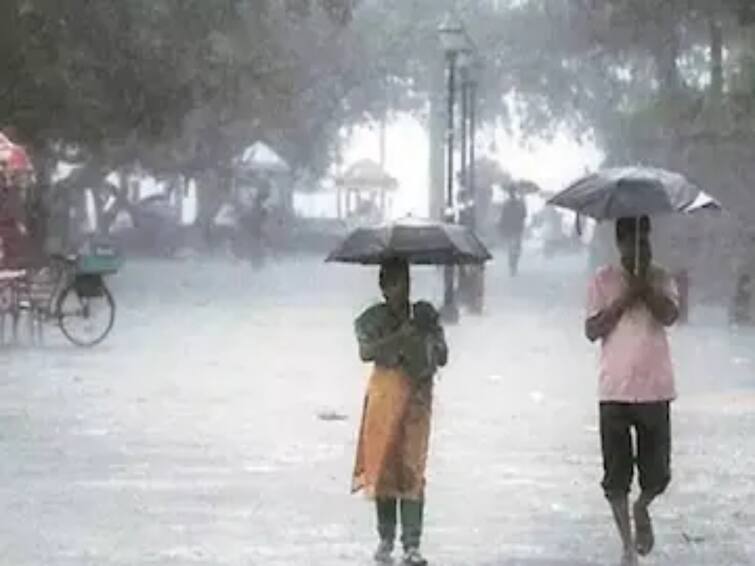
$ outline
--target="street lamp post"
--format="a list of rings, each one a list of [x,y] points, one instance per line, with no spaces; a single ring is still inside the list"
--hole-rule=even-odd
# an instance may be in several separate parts
[[[475,165],[476,159],[477,110],[477,94],[482,66],[480,61],[477,57],[472,64],[468,76],[469,120],[469,160],[470,164],[468,178],[468,186],[471,193],[471,198],[476,210],[477,200],[476,177]],[[472,225],[469,228],[476,229],[477,213],[471,216]]]
[[[459,177],[462,188],[467,192],[469,188],[468,166],[472,164],[469,160],[469,144],[472,140],[469,136],[470,98],[470,75],[471,55],[470,50],[466,49],[459,54],[458,60],[458,64],[461,86],[460,90],[461,100],[460,98],[461,114],[460,145],[461,149],[460,156],[460,173]]]
[[[454,133],[455,127],[454,110],[455,106],[456,74],[457,60],[460,53],[464,51],[466,43],[466,36],[463,26],[453,14],[448,14],[438,29],[441,42],[446,55],[448,84],[447,101],[448,107],[446,140],[447,148],[446,199],[446,208],[445,221],[454,222],[454,150],[455,140]],[[454,284],[454,267],[449,265],[444,268],[444,302],[441,311],[441,315],[446,322],[451,323],[458,322],[459,312],[456,304]]]
[[[470,74],[473,55],[471,49],[467,48],[459,54],[458,63],[461,86],[460,93],[461,118],[460,123],[460,170],[458,179],[460,190],[457,195],[456,207],[458,212],[457,221],[461,224],[471,229],[473,228],[474,204],[470,185],[472,165],[470,146],[473,141],[470,130],[471,94],[471,78]],[[470,308],[473,285],[473,277],[474,269],[470,266],[458,267],[458,285],[457,294],[458,302]]]
[[[478,193],[476,183],[476,173],[475,169],[476,153],[477,107],[477,93],[482,71],[482,63],[477,56],[470,67],[468,74],[469,118],[469,157],[470,163],[468,179],[472,211],[469,216],[470,228],[475,231],[477,227],[478,205]],[[478,314],[483,313],[485,268],[483,264],[473,270],[470,279],[471,290],[469,294],[470,298],[470,307],[472,312]]]
[[[455,138],[455,114],[456,66],[457,52],[450,52],[447,54],[448,62],[447,122],[446,143],[447,154],[446,203],[446,212],[445,216],[447,221],[453,221],[454,187],[454,160]]]

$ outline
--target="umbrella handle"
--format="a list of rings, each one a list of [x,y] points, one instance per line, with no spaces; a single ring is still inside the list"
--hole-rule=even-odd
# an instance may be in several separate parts
[[[640,218],[636,216],[635,233],[635,258],[634,273],[635,277],[639,277],[639,259],[640,237]]]

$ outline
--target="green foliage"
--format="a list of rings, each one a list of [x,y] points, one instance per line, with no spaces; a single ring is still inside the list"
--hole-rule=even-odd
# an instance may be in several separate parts
[[[72,147],[113,167],[138,161],[153,171],[167,173],[225,167],[244,145],[257,138],[270,142],[295,166],[322,172],[332,157],[332,148],[342,127],[380,118],[391,111],[410,111],[424,117],[429,97],[443,92],[443,56],[436,30],[452,2],[433,0],[69,0],[4,0],[0,5],[0,46],[7,62],[0,71],[0,124],[13,124],[38,153]],[[719,29],[730,55],[722,72],[727,78],[742,75],[736,96],[718,96],[721,104],[745,108],[741,101],[755,93],[748,55],[755,48],[741,49],[740,26],[751,19],[748,1],[731,0],[715,3],[704,0],[513,0],[509,2],[462,2],[460,13],[486,67],[480,87],[480,118],[486,123],[516,124],[530,134],[544,136],[566,126],[577,134],[591,132],[606,145],[630,144],[657,129],[672,129],[680,122],[694,122],[712,82],[711,29]]]
[[[348,0],[323,2],[324,10],[313,10],[306,22],[295,21],[274,3],[254,0],[97,0],[7,0],[3,2],[0,34],[8,62],[0,72],[4,92],[0,99],[0,122],[15,126],[23,140],[39,149],[74,145],[115,164],[141,159],[157,169],[191,165],[201,167],[226,160],[250,135],[299,139],[301,146],[290,149],[294,155],[304,147],[315,147],[323,130],[315,115],[329,111],[313,104],[321,94],[319,80],[343,70],[328,57],[337,51],[341,26],[349,21],[351,5]]]

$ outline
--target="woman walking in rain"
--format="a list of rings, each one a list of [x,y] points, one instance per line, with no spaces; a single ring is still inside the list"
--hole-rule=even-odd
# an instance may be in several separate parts
[[[361,360],[375,364],[367,389],[358,443],[352,488],[353,493],[362,490],[376,505],[378,532],[380,540],[375,556],[377,563],[391,563],[399,514],[401,527],[401,540],[404,552],[403,563],[408,566],[422,566],[428,564],[420,552],[423,519],[425,475],[430,429],[433,380],[436,370],[447,363],[447,347],[437,311],[427,302],[410,303],[409,267],[405,261],[395,260],[381,264],[379,282],[384,301],[369,308],[356,319],[355,326]]]

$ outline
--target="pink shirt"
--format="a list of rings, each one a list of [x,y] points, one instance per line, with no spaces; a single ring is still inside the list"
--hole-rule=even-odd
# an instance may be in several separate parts
[[[638,303],[624,314],[613,331],[602,342],[600,362],[599,389],[599,401],[640,402],[671,401],[676,397],[673,368],[670,355],[670,350],[665,328],[657,321],[644,303]],[[608,266],[600,269],[589,284],[586,316],[590,318],[609,306],[626,292],[628,285],[622,267]],[[663,268],[653,267],[651,273],[652,284],[657,288],[662,288],[667,296],[678,304],[678,290],[672,277]]]

